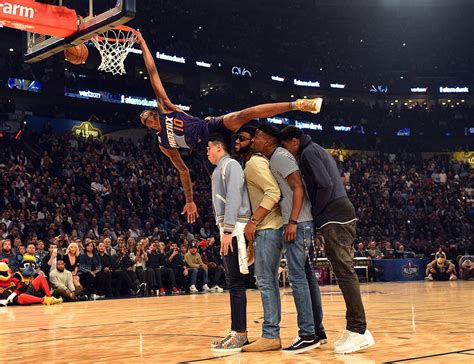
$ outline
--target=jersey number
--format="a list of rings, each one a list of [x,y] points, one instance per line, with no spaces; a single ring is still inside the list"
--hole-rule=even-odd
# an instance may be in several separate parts
[[[184,124],[183,120],[178,119],[174,118],[173,121],[173,126],[175,130],[179,131],[184,132]]]

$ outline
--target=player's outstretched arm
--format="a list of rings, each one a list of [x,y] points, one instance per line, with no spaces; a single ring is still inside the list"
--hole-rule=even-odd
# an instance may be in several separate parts
[[[174,148],[167,149],[160,145],[161,150],[171,161],[176,169],[178,170],[181,182],[183,186],[185,194],[186,203],[182,212],[182,214],[187,214],[187,219],[189,223],[194,223],[196,219],[199,215],[197,211],[197,207],[193,200],[193,190],[192,183],[189,170],[184,162],[181,157],[178,150]]]
[[[144,60],[148,74],[150,78],[150,82],[157,98],[161,100],[166,108],[171,110],[180,111],[179,107],[178,107],[172,103],[167,94],[162,83],[158,72],[152,55],[145,41],[140,32],[137,32],[137,42],[140,46],[142,50]]]

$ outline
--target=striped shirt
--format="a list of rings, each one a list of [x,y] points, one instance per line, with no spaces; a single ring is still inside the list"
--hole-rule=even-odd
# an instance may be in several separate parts
[[[293,192],[286,179],[290,175],[296,171],[300,171],[298,165],[293,155],[284,148],[278,147],[274,152],[270,159],[270,169],[276,180],[281,190],[282,197],[280,204],[284,224],[288,223],[291,214],[293,203]],[[297,220],[298,223],[303,222],[312,221],[311,204],[305,189],[303,204]]]

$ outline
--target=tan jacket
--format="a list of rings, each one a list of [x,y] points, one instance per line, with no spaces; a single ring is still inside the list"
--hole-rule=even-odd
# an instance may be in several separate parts
[[[279,202],[281,197],[281,193],[278,184],[270,170],[268,159],[259,154],[254,154],[245,165],[244,173],[247,185],[252,210],[253,214],[260,206],[271,211],[257,224],[257,230],[272,229],[278,229],[283,226],[283,221]]]
[[[196,252],[194,255],[189,252],[187,252],[185,256],[185,261],[187,265],[191,268],[199,268],[200,265],[203,264],[200,254]]]

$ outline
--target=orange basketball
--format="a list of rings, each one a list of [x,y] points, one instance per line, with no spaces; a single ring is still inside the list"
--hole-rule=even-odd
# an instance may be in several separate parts
[[[64,50],[64,53],[65,57],[70,63],[75,64],[81,64],[85,62],[88,57],[88,48],[83,44],[79,44],[81,45],[71,47]]]

